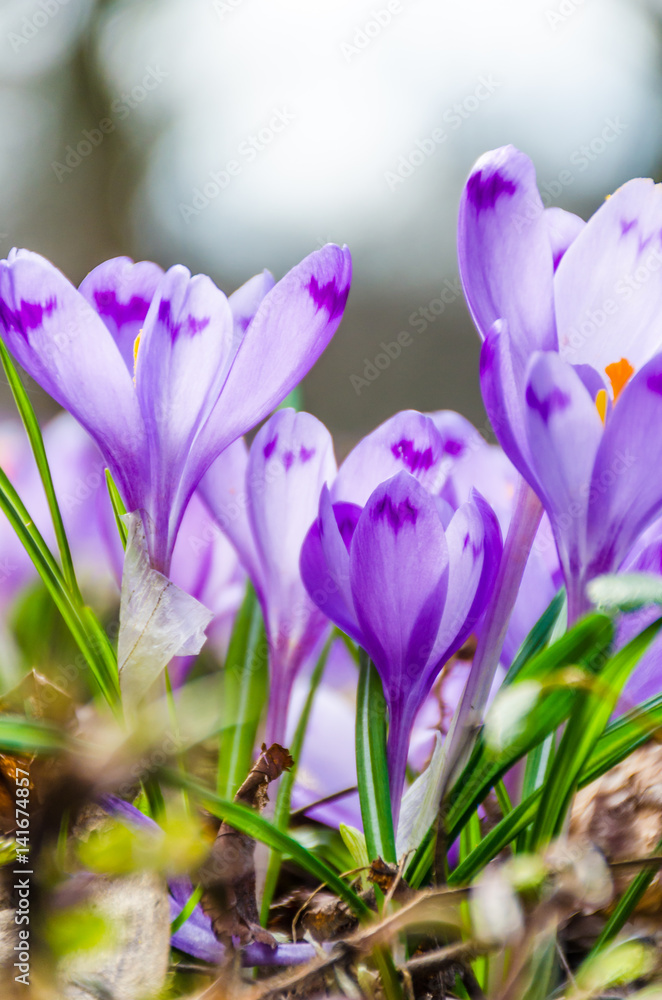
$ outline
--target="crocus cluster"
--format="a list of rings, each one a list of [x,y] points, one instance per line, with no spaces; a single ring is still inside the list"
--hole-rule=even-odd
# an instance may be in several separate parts
[[[265,270],[228,297],[206,276],[121,257],[101,264],[76,288],[50,263],[31,251],[14,251],[0,265],[0,334],[18,363],[72,415],[58,418],[74,446],[55,484],[61,503],[93,469],[91,496],[66,519],[74,543],[92,533],[116,579],[121,577],[121,557],[102,472],[107,465],[127,509],[142,518],[150,566],[212,609],[219,656],[248,577],[261,604],[269,648],[270,686],[265,732],[270,741],[286,742],[294,689],[311,669],[334,626],[365,652],[381,677],[388,713],[388,758],[393,815],[397,821],[412,745],[426,746],[426,725],[446,730],[454,708],[481,713],[494,677],[502,677],[531,627],[564,583],[570,623],[590,609],[586,583],[603,572],[635,568],[660,573],[662,490],[662,437],[653,430],[662,422],[662,190],[647,180],[632,180],[608,199],[589,221],[542,205],[531,160],[510,146],[480,157],[461,196],[458,238],[460,270],[467,303],[483,342],[479,383],[498,446],[490,443],[461,416],[447,411],[398,413],[360,441],[339,466],[329,430],[312,414],[277,408],[322,353],[341,321],[350,286],[351,262],[348,250],[330,244],[306,257],[277,283]],[[342,683],[328,670],[320,691],[335,702],[328,724],[341,715],[347,677],[355,678],[355,668],[344,666]],[[315,737],[317,761],[321,737],[350,763],[337,772],[353,775],[353,746],[334,746],[322,712]],[[653,646],[637,690],[651,694],[657,680],[657,654]],[[36,489],[36,475],[8,468],[16,484]],[[26,579],[22,569],[1,595],[7,603]],[[184,683],[191,658],[172,664],[175,683]],[[58,466],[57,434],[47,432],[49,455]],[[249,447],[242,435],[261,424]]]
[[[662,188],[642,178],[626,183],[608,199],[587,223],[557,208],[544,209],[530,159],[511,146],[484,155],[475,166],[464,189],[460,209],[458,244],[461,275],[469,307],[483,341],[480,371],[481,389],[490,421],[505,452],[541,500],[552,524],[567,588],[570,621],[589,609],[585,584],[596,575],[618,569],[634,542],[662,508],[662,480],[650,472],[660,464],[662,437],[650,431],[662,422]]]

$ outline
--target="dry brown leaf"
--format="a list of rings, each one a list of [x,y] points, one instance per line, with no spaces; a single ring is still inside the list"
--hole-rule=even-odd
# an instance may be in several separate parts
[[[223,821],[209,856],[198,875],[205,890],[201,901],[203,909],[211,918],[214,932],[218,940],[229,946],[237,939],[243,945],[255,940],[275,947],[275,941],[272,935],[260,926],[256,897],[256,881],[254,861],[255,841]],[[277,778],[294,763],[288,751],[276,743],[268,749],[263,743],[261,754],[235,796],[234,801],[260,811],[268,799],[267,790],[269,783]]]

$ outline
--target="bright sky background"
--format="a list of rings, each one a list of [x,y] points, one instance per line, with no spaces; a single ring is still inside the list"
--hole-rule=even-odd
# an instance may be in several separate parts
[[[569,206],[597,199],[630,174],[650,172],[660,152],[659,116],[658,43],[649,9],[626,0],[392,0],[358,3],[354,0],[119,0],[106,4],[94,37],[111,109],[153,69],[161,81],[122,115],[111,113],[116,127],[131,139],[144,163],[135,199],[135,243],[144,254],[183,249],[200,263],[239,280],[269,260],[274,268],[285,267],[325,240],[347,241],[364,261],[364,280],[424,284],[453,267],[456,202],[466,170],[481,151],[511,140],[534,156],[541,180],[553,180],[562,169],[571,169],[574,181],[557,200]],[[25,190],[33,179],[30,154],[41,144],[56,155],[65,149],[56,133],[58,102],[66,98],[66,80],[55,83],[49,73],[87,27],[91,4],[85,0],[5,0],[0,11],[0,180],[7,200]],[[236,177],[196,215],[181,207],[195,204],[193,195],[233,158],[240,164]],[[610,118],[626,126],[587,167],[572,162],[573,152],[598,137]],[[248,154],[246,142],[280,110],[293,120],[260,149]],[[433,151],[402,183],[392,180],[398,163],[425,140]],[[476,104],[473,96],[482,78],[493,81],[493,93]],[[445,113],[469,100],[466,120],[444,118]],[[429,136],[441,125],[447,139],[431,147]]]
[[[457,408],[478,423],[483,420],[476,374],[478,342],[457,288],[456,215],[462,185],[473,162],[485,150],[510,142],[533,156],[541,185],[551,185],[554,203],[587,215],[619,184],[634,175],[659,175],[662,158],[659,0],[291,0],[13,0],[1,0],[0,19],[0,257],[15,243],[42,251],[76,281],[103,258],[122,252],[209,273],[227,292],[267,265],[278,277],[310,251],[329,240],[350,245],[354,263],[352,294],[342,328],[306,383],[306,406],[336,429],[367,430],[399,407]],[[412,330],[410,317],[451,285],[455,301],[377,382],[378,388],[357,396],[349,378],[402,329]],[[115,133],[92,150],[84,135],[95,134],[103,120]],[[66,158],[87,142],[86,153],[70,172],[57,167]],[[221,192],[211,178],[235,160],[234,172]],[[266,129],[260,149],[251,148],[251,137]],[[560,173],[571,182],[559,188]]]
[[[138,197],[140,246],[183,243],[223,271],[244,275],[265,259],[296,258],[329,238],[365,251],[366,269],[375,280],[426,281],[450,266],[457,199],[467,169],[482,150],[511,141],[535,157],[540,179],[553,180],[563,168],[572,168],[574,180],[561,201],[580,203],[585,197],[605,193],[630,174],[650,171],[659,152],[660,132],[650,126],[660,113],[655,76],[658,57],[657,40],[645,9],[617,0],[542,0],[405,0],[391,4],[390,23],[377,25],[372,11],[387,11],[387,3],[334,0],[243,0],[162,0],[156,3],[112,3],[99,36],[99,49],[110,93],[121,93],[154,63],[169,75],[125,122],[139,144],[146,120],[164,129],[153,150]],[[499,84],[458,126],[447,122],[446,141],[401,183],[389,185],[385,175],[444,122],[444,113],[473,95],[482,76]],[[181,205],[192,205],[193,192],[234,157],[242,170],[200,214],[183,221]],[[295,119],[251,160],[236,153],[244,139],[267,125],[274,109],[286,109]],[[627,126],[584,170],[571,162],[572,152],[599,136],[609,118]],[[572,9],[564,19],[558,10]]]

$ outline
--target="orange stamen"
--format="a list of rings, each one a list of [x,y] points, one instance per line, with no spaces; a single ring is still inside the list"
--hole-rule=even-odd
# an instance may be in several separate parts
[[[605,388],[598,391],[596,396],[595,403],[598,413],[603,424],[605,424],[607,403],[607,396]]]
[[[613,389],[613,401],[616,402],[621,392],[634,372],[634,368],[630,364],[625,358],[621,358],[620,361],[613,363],[605,367],[605,372],[609,378]]]

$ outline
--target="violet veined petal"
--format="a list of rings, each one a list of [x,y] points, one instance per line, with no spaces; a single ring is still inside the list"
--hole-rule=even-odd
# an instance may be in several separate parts
[[[553,350],[556,346],[553,291],[553,257],[545,211],[536,184],[535,170],[531,160],[511,145],[484,154],[474,165],[461,197],[458,227],[458,251],[460,274],[468,304],[479,332],[484,339],[496,320],[506,320],[518,348]]]
[[[573,364],[587,363],[599,371],[608,386],[604,368],[625,357],[636,370],[662,348],[662,187],[647,179],[635,179],[620,187],[595,213],[567,251],[556,272],[554,284],[560,354]]]
[[[517,471],[500,447],[488,443],[479,431],[464,417],[453,411],[439,411],[430,415],[442,437],[445,455],[444,462],[448,477],[440,495],[449,502],[454,510],[469,499],[474,487],[484,496],[497,515],[504,533],[507,528],[516,488]]]
[[[136,359],[136,390],[147,432],[151,458],[151,502],[148,510],[153,522],[147,525],[150,535],[150,550],[154,566],[166,572],[180,520],[191,493],[206,469],[208,462],[201,469],[190,457],[191,447],[198,431],[215,405],[231,358],[232,340],[232,316],[226,297],[206,275],[191,276],[186,267],[174,266],[162,278],[145,320]],[[186,467],[186,481],[180,485]]]
[[[361,440],[343,462],[331,490],[333,502],[342,500],[364,505],[375,488],[404,469],[417,479],[431,492],[438,492],[446,478],[446,471],[443,465],[444,453],[442,440],[431,418],[413,410],[399,412]]]
[[[79,291],[99,315],[111,333],[132,376],[134,372],[134,343],[142,327],[156,289],[163,275],[163,268],[150,261],[133,262],[129,257],[117,257],[106,261],[97,266],[84,278],[79,287]]]
[[[96,441],[107,460],[129,510],[142,506],[149,474],[144,427],[130,374],[109,331],[95,311],[60,271],[39,255],[25,250],[11,251],[7,260],[0,262],[0,330],[7,346],[18,362],[38,384],[81,423]]]
[[[552,250],[554,271],[556,271],[564,254],[586,225],[585,221],[576,215],[557,207],[553,207],[545,210],[545,218]]]
[[[589,576],[617,569],[640,534],[662,510],[662,484],[657,473],[662,465],[662,435],[658,432],[662,424],[662,354],[658,354],[637,373],[623,391],[607,420],[596,458],[587,502],[589,511]]]
[[[536,480],[533,472],[528,440],[525,431],[525,383],[528,355],[517,350],[510,337],[507,324],[498,320],[487,334],[482,348],[480,359],[480,383],[484,404],[491,424],[499,443],[510,460],[535,490]]]
[[[539,494],[552,524],[569,591],[573,580],[578,580],[586,565],[586,538],[589,491],[594,462],[602,436],[602,424],[595,405],[578,374],[554,352],[534,354],[530,364],[526,388],[526,411],[525,422],[533,468],[539,484]]]
[[[446,531],[449,558],[447,595],[432,656],[438,665],[444,662],[463,645],[480,620],[495,579],[502,551],[501,531],[494,512],[479,493],[474,490],[471,499],[459,507]]]
[[[347,503],[332,504],[328,489],[325,485],[321,493],[318,518],[308,532],[301,549],[300,562],[301,577],[308,593],[319,609],[344,632],[360,644],[364,641],[354,611],[350,580],[349,546],[361,513],[360,506]]]
[[[256,275],[247,281],[227,298],[232,312],[234,325],[234,348],[237,349],[248,327],[252,321],[263,298],[275,286],[275,280],[272,274],[266,269],[261,273]]]
[[[264,582],[248,515],[248,495],[246,487],[246,472],[248,464],[248,450],[243,438],[239,438],[224,450],[212,464],[200,481],[198,491],[219,528],[232,543],[258,594],[263,596]]]
[[[250,451],[247,470],[248,513],[264,583],[267,625],[274,645],[282,638],[289,646],[298,647],[313,617],[319,625],[320,618],[302,583],[299,568],[299,557],[304,538],[317,516],[322,487],[333,479],[336,469],[331,436],[322,423],[310,414],[289,409],[278,410],[256,435]]]
[[[434,498],[409,473],[401,472],[373,492],[360,517],[350,546],[350,575],[354,607],[363,636],[362,645],[373,661],[382,679],[389,717],[387,752],[393,821],[396,828],[405,775],[409,740],[416,713],[420,707],[426,667],[435,641],[447,588],[448,548]]]
[[[446,592],[447,544],[433,498],[409,473],[401,472],[373,492],[359,519],[350,547],[350,576],[353,601],[366,648],[382,677],[388,701],[405,699],[426,666],[438,628]]]
[[[195,443],[194,461],[208,463],[230,443],[253,427],[272,411],[301,380],[325,349],[340,323],[349,291],[351,275],[351,258],[348,249],[329,244],[320,250],[312,253],[290,271],[263,298],[238,350],[217,404]]]
[[[216,616],[224,614],[231,618],[239,605],[245,588],[245,576],[240,565],[238,555],[233,545],[211,514],[200,493],[196,490],[187,506],[173,552],[170,577],[173,583],[210,608]]]

